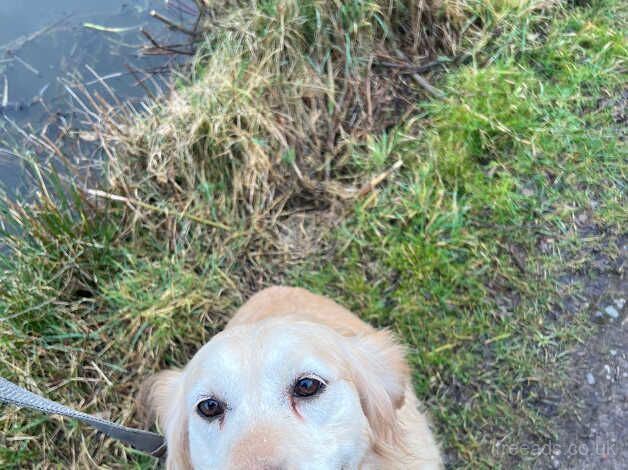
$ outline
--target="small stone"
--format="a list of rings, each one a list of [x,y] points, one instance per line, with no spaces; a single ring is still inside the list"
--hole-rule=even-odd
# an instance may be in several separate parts
[[[604,310],[607,315],[613,319],[617,319],[619,318],[619,314],[618,310],[614,307],[609,305]]]
[[[590,372],[586,374],[586,379],[588,384],[590,385],[594,385],[596,382],[595,378],[592,373],[591,374]]]
[[[616,356],[617,354],[617,350],[613,349],[612,349],[609,351],[611,356]]]
[[[600,311],[596,311],[593,316],[593,320],[594,322],[602,324],[606,322],[607,318],[604,314],[604,313]]]
[[[614,302],[617,307],[617,308],[621,310],[624,306],[626,302],[626,299],[622,298],[618,298],[620,299],[615,299]]]

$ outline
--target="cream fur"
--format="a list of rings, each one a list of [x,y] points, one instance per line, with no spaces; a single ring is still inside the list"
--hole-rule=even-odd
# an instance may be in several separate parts
[[[387,470],[404,469],[429,470],[443,468],[439,449],[411,386],[409,369],[402,350],[389,332],[376,330],[333,301],[298,288],[271,287],[256,294],[238,310],[225,329],[200,350],[182,371],[165,371],[147,380],[139,397],[139,403],[164,431],[168,443],[167,468],[171,470],[205,469],[290,470]],[[298,376],[307,373],[325,375],[328,386],[320,396],[294,403],[288,391]],[[218,396],[230,405],[223,419],[209,422],[194,412],[200,396]]]

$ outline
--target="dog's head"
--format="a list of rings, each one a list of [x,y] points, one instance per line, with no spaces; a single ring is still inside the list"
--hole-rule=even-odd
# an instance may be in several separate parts
[[[355,469],[370,455],[384,452],[400,438],[395,410],[402,405],[408,373],[402,351],[386,331],[359,337],[344,337],[327,327],[312,323],[279,319],[231,328],[217,335],[197,353],[183,371],[166,371],[150,379],[145,386],[145,404],[153,413],[165,433],[168,447],[167,466],[171,469],[235,469],[260,470]]]

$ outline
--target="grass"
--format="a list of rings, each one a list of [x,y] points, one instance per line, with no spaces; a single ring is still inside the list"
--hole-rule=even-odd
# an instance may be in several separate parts
[[[337,8],[330,2],[272,2],[214,7],[215,22],[190,70],[179,76],[170,96],[140,115],[101,106],[96,129],[109,156],[106,180],[91,192],[40,164],[29,168],[39,192],[31,203],[3,200],[0,218],[6,250],[0,257],[0,374],[88,412],[98,411],[126,424],[137,424],[132,403],[140,381],[156,369],[184,364],[250,293],[268,284],[282,282],[305,286],[340,300],[374,325],[392,328],[408,347],[417,393],[426,403],[453,468],[530,468],[534,463],[504,450],[511,443],[546,443],[554,437],[547,398],[570,383],[563,373],[566,352],[590,333],[585,313],[562,315],[560,275],[587,264],[577,255],[596,241],[579,236],[581,214],[612,238],[626,225],[624,123],[620,120],[626,55],[624,5],[613,0],[597,1],[578,7],[535,2],[354,2]],[[7,409],[0,416],[0,467],[65,466],[151,469],[155,462],[70,421]],[[455,57],[428,79],[443,92],[443,99],[429,98],[407,70],[425,55]]]

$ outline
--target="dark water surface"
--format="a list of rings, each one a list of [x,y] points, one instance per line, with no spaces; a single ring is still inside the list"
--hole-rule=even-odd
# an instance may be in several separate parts
[[[163,68],[171,58],[140,55],[140,47],[147,42],[140,32],[142,26],[162,38],[172,39],[174,34],[166,32],[163,25],[150,17],[149,10],[158,9],[177,21],[183,15],[180,9],[167,8],[168,2],[153,0],[0,0],[0,187],[12,194],[23,193],[28,190],[21,160],[15,156],[23,144],[25,133],[44,133],[53,140],[64,130],[80,127],[81,118],[71,111],[78,106],[66,88],[75,89],[77,84],[82,84],[90,91],[106,96],[107,92],[98,81],[95,74],[104,79],[120,99],[140,99],[146,95],[145,88],[138,85],[138,77],[146,77],[143,71],[135,75],[129,72],[129,68],[142,71]],[[115,29],[103,32],[100,27]]]

